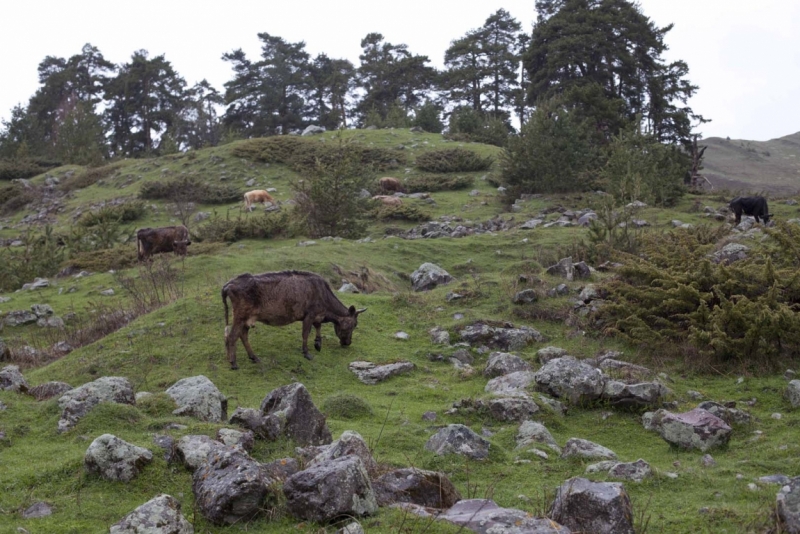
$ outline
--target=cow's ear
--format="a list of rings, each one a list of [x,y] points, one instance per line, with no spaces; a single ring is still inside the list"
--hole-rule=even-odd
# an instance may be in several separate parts
[[[356,311],[355,306],[351,305],[348,310],[350,316],[354,316],[356,315]]]
[[[188,239],[186,243],[187,246],[192,244],[190,240],[189,242]]]
[[[356,315],[358,315],[366,311],[367,309],[368,308],[364,308],[362,309],[356,310]]]

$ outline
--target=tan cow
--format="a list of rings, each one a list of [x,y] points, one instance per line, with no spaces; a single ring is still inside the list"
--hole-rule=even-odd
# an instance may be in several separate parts
[[[402,184],[399,179],[392,177],[384,177],[379,179],[379,184],[381,188],[384,192],[402,192],[403,190]]]
[[[384,195],[377,195],[372,197],[373,200],[376,200],[387,206],[398,206],[402,205],[402,201],[399,197]]]
[[[246,211],[251,211],[253,203],[262,203],[266,208],[267,203],[276,204],[274,199],[266,190],[252,190],[244,194],[244,207]]]

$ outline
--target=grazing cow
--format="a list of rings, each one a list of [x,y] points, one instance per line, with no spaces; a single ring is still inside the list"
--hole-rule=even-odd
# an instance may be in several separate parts
[[[302,320],[302,351],[305,358],[311,360],[312,356],[308,352],[307,342],[312,326],[316,329],[314,348],[320,352],[322,344],[321,324],[331,322],[342,346],[350,346],[359,315],[367,309],[356,310],[354,306],[347,307],[342,304],[322,277],[314,273],[299,271],[281,271],[254,275],[246,273],[233,278],[223,286],[221,293],[224,306],[226,323],[225,336],[227,355],[232,370],[238,369],[235,352],[237,339],[241,339],[251,361],[259,362],[248,341],[248,330],[258,322],[273,326],[283,326]],[[233,324],[228,328],[228,298],[230,298],[233,311]]]
[[[173,252],[177,255],[185,256],[187,253],[187,248],[191,243],[188,230],[184,225],[174,226],[155,228],[144,228],[137,231],[137,255],[139,261],[147,259],[154,254],[165,252]]]
[[[768,223],[771,216],[768,212],[768,207],[766,199],[760,196],[752,197],[735,197],[729,204],[730,208],[734,211],[736,226],[741,222],[742,213],[754,217],[757,223],[761,219],[765,225]]]
[[[267,203],[276,204],[274,199],[266,190],[252,190],[244,194],[244,207],[246,211],[251,211],[253,203],[262,203],[266,208]]]
[[[402,192],[403,190],[402,183],[397,178],[389,177],[384,177],[379,179],[379,184],[381,188],[384,192]]]
[[[399,197],[383,195],[377,195],[372,197],[373,200],[379,201],[383,204],[389,206],[398,206],[402,205],[402,201]]]

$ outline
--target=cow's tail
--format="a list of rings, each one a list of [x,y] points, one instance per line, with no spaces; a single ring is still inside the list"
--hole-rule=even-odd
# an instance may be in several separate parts
[[[137,231],[137,258],[140,262],[141,261],[144,253],[143,248],[141,236],[140,236]]]
[[[228,289],[227,284],[222,287],[221,294],[225,312],[225,320],[226,328],[229,323],[228,304],[227,305]]]

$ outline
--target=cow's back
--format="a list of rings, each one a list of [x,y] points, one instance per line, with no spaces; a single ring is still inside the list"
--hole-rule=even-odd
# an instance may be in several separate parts
[[[257,275],[245,274],[231,280],[225,287],[234,304],[234,314],[241,313],[270,325],[279,326],[302,320],[307,314],[316,315],[324,312],[327,301],[326,291],[330,291],[326,283],[319,275],[297,271],[274,272]],[[237,307],[241,308],[237,313]]]

